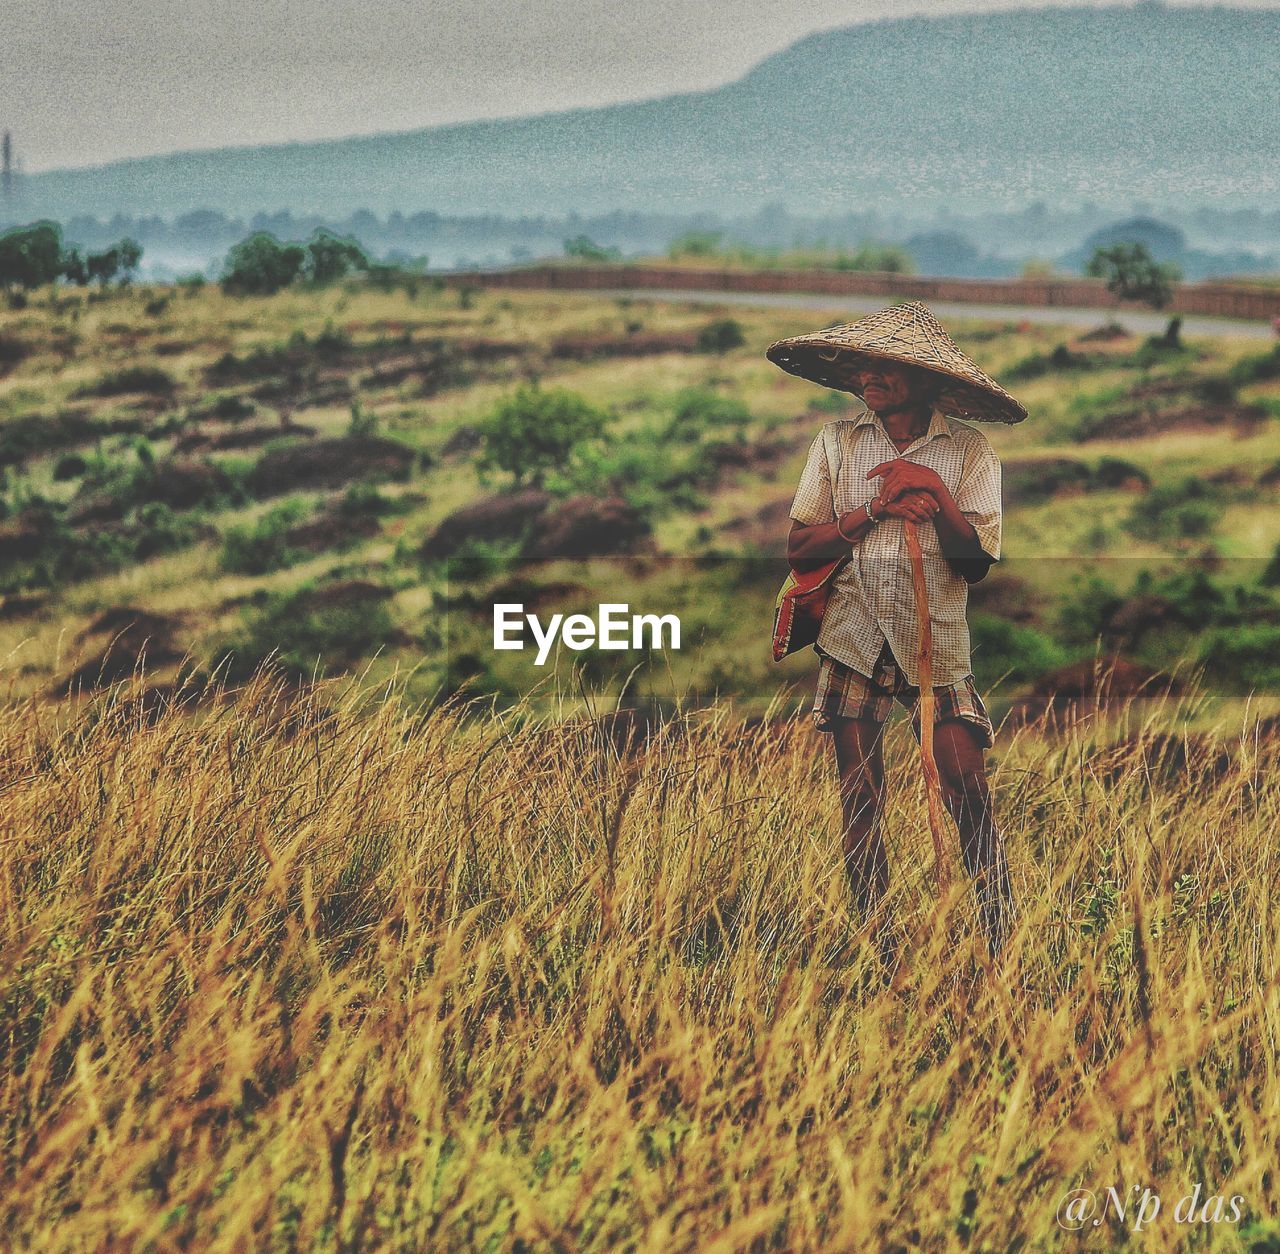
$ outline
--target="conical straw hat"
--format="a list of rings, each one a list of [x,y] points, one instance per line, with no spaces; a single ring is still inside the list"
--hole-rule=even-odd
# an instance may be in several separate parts
[[[784,370],[831,388],[862,396],[854,371],[868,359],[900,362],[922,367],[944,378],[935,403],[939,409],[958,418],[1015,423],[1028,417],[1025,408],[963,353],[924,304],[913,301],[875,312],[853,323],[777,341],[768,348],[767,357]]]

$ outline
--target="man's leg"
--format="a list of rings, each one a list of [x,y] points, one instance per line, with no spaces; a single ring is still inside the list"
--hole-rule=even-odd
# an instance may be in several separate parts
[[[845,870],[854,899],[864,919],[872,918],[887,887],[888,865],[879,819],[884,789],[883,724],[869,718],[834,718],[831,725],[840,780],[840,792],[843,822],[843,849]],[[875,919],[873,926],[882,940],[888,931]]]
[[[995,822],[983,757],[983,750],[977,729],[961,719],[949,719],[935,727],[935,756],[941,781],[944,800],[959,829],[962,855],[967,869],[974,879],[980,918],[987,933],[990,951],[994,957],[1003,943],[1011,922],[1012,892],[1003,842]]]

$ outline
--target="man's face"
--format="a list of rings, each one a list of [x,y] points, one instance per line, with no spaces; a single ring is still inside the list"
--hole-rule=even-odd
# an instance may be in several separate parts
[[[856,381],[862,390],[863,399],[868,408],[874,411],[894,411],[924,400],[926,393],[925,380],[920,372],[907,365],[885,361],[878,362],[866,361],[855,372]]]

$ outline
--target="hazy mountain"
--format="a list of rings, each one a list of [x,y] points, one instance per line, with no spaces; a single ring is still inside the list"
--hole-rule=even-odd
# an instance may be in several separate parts
[[[741,213],[773,200],[812,213],[928,202],[960,212],[1040,201],[1126,206],[1142,198],[1231,205],[1269,204],[1280,188],[1280,11],[1140,5],[1125,8],[1059,9],[886,21],[810,36],[765,61],[741,79],[719,89],[630,104],[328,142],[178,154],[24,177],[21,203],[0,207],[0,219],[116,213],[173,215],[202,206],[235,213],[282,209],[340,216],[362,206],[381,213],[428,208],[444,213],[606,211],[614,208]]]

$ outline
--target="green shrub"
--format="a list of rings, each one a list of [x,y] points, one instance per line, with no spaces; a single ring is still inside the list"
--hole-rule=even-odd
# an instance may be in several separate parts
[[[1233,366],[1229,375],[1230,381],[1239,386],[1272,379],[1280,378],[1280,344],[1276,344],[1266,353],[1250,356],[1242,359]]]
[[[80,389],[76,395],[106,397],[134,393],[167,396],[174,391],[176,384],[172,376],[162,368],[151,366],[130,366],[105,374],[95,383]]]
[[[495,469],[511,474],[516,485],[528,483],[540,487],[549,471],[566,469],[573,455],[585,445],[602,437],[611,416],[577,394],[563,389],[543,389],[537,385],[523,385],[501,402],[480,425],[484,449],[476,465],[482,474]]]
[[[261,575],[293,565],[307,557],[305,551],[289,545],[287,533],[302,521],[307,512],[306,504],[296,499],[278,505],[250,526],[233,527],[225,534],[219,561],[222,568],[229,572],[251,575]]]
[[[1215,628],[1206,634],[1199,655],[1207,675],[1225,687],[1241,692],[1253,690],[1280,690],[1280,624],[1260,623],[1247,625]]]
[[[350,664],[388,644],[395,638],[395,627],[384,600],[365,597],[333,596],[333,589],[307,585],[293,592],[269,596],[262,605],[246,611],[245,630],[226,647],[231,656],[226,667],[230,679],[246,679],[259,664],[274,654],[277,664],[292,678],[302,681],[319,669]]]
[[[721,437],[726,430],[739,437],[752,420],[752,414],[746,405],[738,399],[724,396],[709,388],[691,388],[680,391],[674,399],[672,418],[664,433],[665,438],[688,442],[700,441],[707,437]]]
[[[1191,475],[1178,482],[1154,487],[1134,504],[1126,524],[1136,536],[1155,539],[1193,539],[1208,535],[1212,530],[1220,509],[1219,495],[1202,479]]]
[[[975,678],[982,687],[992,686],[1003,677],[1013,683],[1030,681],[1067,661],[1067,655],[1061,645],[1040,631],[987,613],[978,612],[972,615],[970,621],[971,652]]]
[[[746,342],[741,324],[732,318],[715,320],[699,330],[696,343],[699,351],[721,354],[741,346]]]

